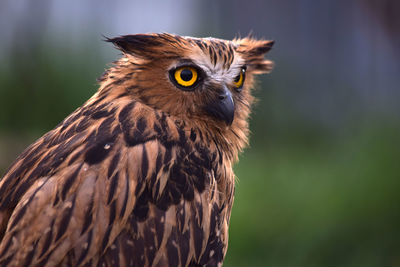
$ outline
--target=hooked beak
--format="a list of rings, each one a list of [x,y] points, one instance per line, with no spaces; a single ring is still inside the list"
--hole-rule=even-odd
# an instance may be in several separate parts
[[[210,103],[206,106],[206,111],[212,116],[218,119],[223,121],[229,126],[233,123],[235,107],[231,92],[230,91],[226,86],[223,86],[223,90],[222,91],[218,96],[216,100]]]

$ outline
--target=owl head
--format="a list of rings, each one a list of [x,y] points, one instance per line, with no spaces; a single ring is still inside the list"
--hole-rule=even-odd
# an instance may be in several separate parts
[[[123,52],[124,57],[117,61],[113,70],[105,75],[112,78],[110,83],[124,83],[124,88],[136,99],[153,108],[192,122],[205,123],[210,127],[216,127],[221,130],[236,127],[246,127],[251,104],[253,100],[251,93],[254,75],[269,72],[274,65],[271,61],[264,59],[264,55],[271,49],[274,41],[258,40],[249,37],[230,41],[212,38],[196,38],[163,33],[159,34],[142,34],[122,36],[106,40],[112,43]],[[103,87],[108,87],[105,83]]]

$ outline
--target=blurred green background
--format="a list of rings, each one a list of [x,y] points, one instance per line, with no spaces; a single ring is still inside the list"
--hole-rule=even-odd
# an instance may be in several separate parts
[[[255,107],[251,122],[252,135],[250,147],[243,153],[235,169],[238,179],[230,230],[230,245],[224,266],[400,266],[400,24],[400,2],[395,0],[377,0],[331,1],[325,0],[261,1],[186,1],[180,0],[158,1],[53,1],[5,0],[0,3],[0,171],[1,175],[20,152],[33,141],[52,128],[96,91],[96,80],[111,61],[119,58],[119,53],[111,45],[101,41],[106,36],[146,32],[170,32],[184,35],[211,36],[230,39],[253,31],[255,36],[276,40],[275,48],[267,55],[276,63],[276,70],[260,79],[256,94],[260,101]]]

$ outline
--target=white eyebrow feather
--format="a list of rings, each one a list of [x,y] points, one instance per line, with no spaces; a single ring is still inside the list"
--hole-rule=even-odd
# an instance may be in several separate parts
[[[192,61],[203,70],[210,79],[220,82],[231,83],[239,74],[245,62],[241,55],[236,53],[233,61],[231,65],[229,65],[228,69],[225,68],[223,62],[219,61],[214,65],[211,61],[210,57],[204,53],[200,48],[197,53],[193,53],[194,55],[190,57]]]

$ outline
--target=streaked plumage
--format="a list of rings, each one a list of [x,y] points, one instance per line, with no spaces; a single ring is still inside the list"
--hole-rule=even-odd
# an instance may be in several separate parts
[[[251,94],[253,75],[270,71],[273,64],[263,56],[272,47],[272,42],[248,38],[229,41],[210,38],[201,39],[167,34],[125,35],[111,40],[123,53],[123,57],[100,77],[100,88],[96,94],[61,123],[25,150],[9,169],[0,182],[0,265],[5,266],[49,266],[62,265],[81,266],[216,266],[221,265],[227,249],[229,221],[234,192],[234,175],[232,167],[239,153],[247,143],[250,107],[253,101]],[[194,87],[185,87],[195,75],[200,75]],[[176,84],[175,78],[183,80],[184,88]],[[242,77],[244,81],[243,87],[236,86]]]

